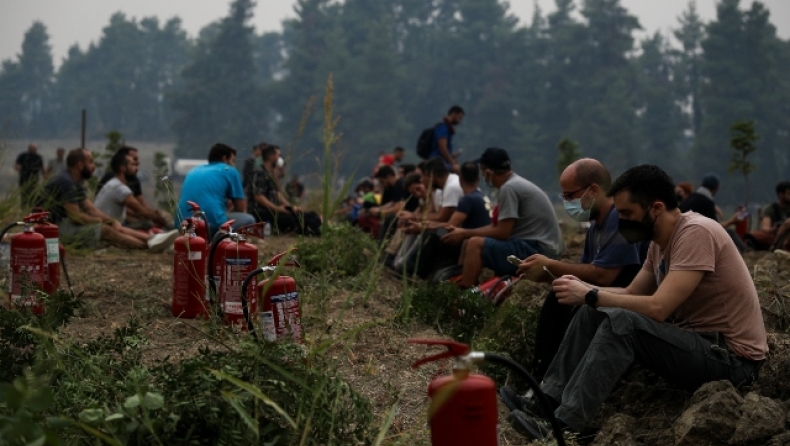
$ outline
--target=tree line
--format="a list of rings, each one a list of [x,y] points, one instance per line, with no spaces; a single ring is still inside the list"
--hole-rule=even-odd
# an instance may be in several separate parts
[[[359,167],[365,173],[379,152],[400,145],[412,153],[420,130],[437,123],[450,105],[459,104],[468,112],[455,140],[469,159],[491,145],[507,148],[514,158],[516,170],[544,186],[555,185],[559,141],[574,142],[580,155],[600,158],[616,174],[637,163],[658,163],[680,180],[695,180],[710,171],[725,177],[730,154],[728,128],[736,121],[753,120],[761,141],[752,159],[758,170],[753,182],[756,198],[770,200],[774,183],[787,177],[790,165],[790,78],[781,74],[790,71],[790,42],[778,38],[767,8],[759,1],[720,0],[715,21],[703,22],[692,0],[681,14],[671,36],[656,33],[636,41],[640,23],[618,0],[556,0],[556,10],[547,15],[537,8],[529,24],[522,26],[500,0],[296,0],[296,19],[284,21],[282,31],[257,34],[250,24],[254,0],[233,0],[227,16],[203,28],[197,37],[189,39],[177,17],[162,24],[155,18],[132,19],[119,12],[112,16],[97,42],[84,49],[74,46],[55,72],[46,25],[36,22],[26,33],[20,54],[3,62],[0,72],[0,124],[5,137],[70,137],[78,134],[80,109],[89,109],[89,135],[101,135],[114,128],[136,140],[176,140],[178,155],[202,158],[210,145],[219,140],[244,149],[260,141],[278,142],[292,158],[292,171],[315,172],[323,128],[322,100],[327,79],[332,74],[341,154],[340,170],[347,175]],[[724,181],[724,199],[737,197],[742,181],[734,177]]]

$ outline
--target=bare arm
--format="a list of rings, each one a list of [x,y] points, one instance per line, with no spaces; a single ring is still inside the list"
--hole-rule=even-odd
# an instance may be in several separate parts
[[[91,216],[99,219],[99,222],[106,223],[112,223],[115,221],[114,219],[97,208],[95,206],[90,200],[86,199],[80,205],[81,208],[85,209],[85,213]]]
[[[442,223],[449,222],[451,218],[455,212],[456,207],[442,207],[432,220],[437,221],[435,222]]]
[[[101,223],[102,221],[100,217],[90,215],[90,214],[83,212],[79,204],[75,203],[65,203],[64,208],[68,219],[76,224],[81,225],[93,223]]]
[[[500,240],[507,240],[510,236],[516,219],[506,219],[499,221],[497,226],[490,225],[474,229],[466,229],[454,227],[448,228],[451,232],[443,236],[442,239],[445,243],[457,244],[468,238],[475,237],[485,237],[494,238]]]
[[[766,216],[762,218],[760,228],[762,230],[769,231],[773,229],[773,226],[771,218],[767,216]]]
[[[276,205],[269,200],[265,195],[261,194],[255,194],[254,199],[257,203],[269,209],[270,211],[275,212],[286,213],[288,212],[285,206],[280,206]]]

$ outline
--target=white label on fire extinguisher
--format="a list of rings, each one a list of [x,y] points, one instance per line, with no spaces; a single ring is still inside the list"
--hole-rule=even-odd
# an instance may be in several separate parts
[[[202,258],[202,251],[198,250],[196,251],[192,251],[188,253],[188,260],[192,261],[195,260],[201,260]]]
[[[47,254],[47,264],[59,263],[59,242],[58,238],[46,238]]]
[[[276,327],[274,319],[273,311],[266,311],[260,313],[260,321],[262,328],[264,339],[267,341],[276,341],[277,334],[276,333]]]

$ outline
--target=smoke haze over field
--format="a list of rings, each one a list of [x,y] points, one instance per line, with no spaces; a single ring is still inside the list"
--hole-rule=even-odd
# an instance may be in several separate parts
[[[55,65],[59,66],[69,47],[77,42],[83,49],[92,41],[96,41],[113,13],[120,11],[131,17],[157,16],[162,22],[174,16],[182,18],[184,28],[193,36],[204,26],[226,15],[230,1],[218,0],[136,0],[132,2],[119,0],[0,0],[0,61],[13,57],[20,51],[23,34],[35,20],[41,20],[47,27],[50,35]],[[667,33],[668,29],[677,26],[677,18],[688,4],[688,0],[623,0],[622,4],[639,19],[644,31],[651,33],[657,30]],[[253,23],[258,32],[281,30],[281,20],[295,17],[293,10],[294,0],[258,0]],[[777,26],[779,37],[790,38],[790,0],[763,0],[772,15],[772,23]],[[535,5],[532,0],[512,0],[510,10],[524,23],[530,22]],[[707,21],[715,18],[715,0],[698,0],[697,5],[701,17]],[[554,0],[538,0],[537,4],[545,14],[555,10]],[[741,7],[748,7],[752,1],[744,0]]]

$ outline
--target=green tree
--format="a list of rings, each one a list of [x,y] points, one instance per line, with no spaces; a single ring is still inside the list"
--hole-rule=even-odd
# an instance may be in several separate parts
[[[561,175],[564,170],[571,164],[580,158],[581,153],[578,149],[578,144],[575,142],[567,138],[563,138],[557,145],[558,154],[557,165],[558,175]]]
[[[728,169],[729,174],[738,173],[742,175],[744,180],[744,203],[748,208],[749,196],[749,175],[757,169],[756,165],[752,163],[749,157],[752,153],[757,152],[757,148],[755,144],[761,137],[755,133],[755,125],[753,121],[740,121],[733,123],[730,127],[730,145],[732,152]]]
[[[672,32],[682,46],[681,50],[673,51],[677,60],[675,71],[675,77],[681,102],[690,109],[690,128],[695,136],[699,133],[702,122],[701,89],[701,67],[703,54],[701,45],[705,34],[705,26],[698,13],[695,0],[691,0],[686,11],[679,17],[679,28]]]
[[[253,42],[254,32],[248,24],[254,5],[253,0],[235,0],[231,5],[229,15],[221,21],[216,36],[209,40],[201,40],[194,52],[191,62],[182,72],[183,85],[170,96],[172,107],[176,115],[173,127],[178,139],[176,153],[182,156],[203,157],[214,142],[221,141],[238,148],[250,145],[259,140],[266,123],[263,113],[263,101],[261,85],[258,78],[254,58]]]

